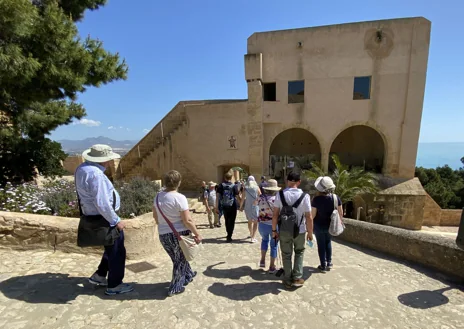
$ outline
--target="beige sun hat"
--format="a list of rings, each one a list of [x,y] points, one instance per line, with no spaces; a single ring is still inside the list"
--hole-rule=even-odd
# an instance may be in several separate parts
[[[208,186],[213,187],[217,185],[215,182],[211,181],[209,183],[208,181]]]
[[[267,181],[268,185],[269,186],[263,186],[263,189],[273,191],[279,191],[281,189],[278,185],[277,181],[273,179],[270,179]]]
[[[95,144],[97,145],[93,145],[90,149],[85,150],[82,154],[82,156],[85,160],[96,163],[101,163],[121,158],[121,156],[113,151],[111,147],[107,145],[101,144]]]
[[[327,192],[327,191],[335,189],[336,187],[333,181],[330,177],[326,176],[321,176],[316,179],[315,184],[314,184],[316,189],[320,192]]]

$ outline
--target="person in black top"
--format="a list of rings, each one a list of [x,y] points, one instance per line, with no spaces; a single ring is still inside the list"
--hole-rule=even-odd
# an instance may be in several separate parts
[[[317,268],[322,272],[330,271],[333,266],[332,261],[332,254],[331,235],[329,234],[329,230],[331,219],[331,215],[334,209],[334,194],[335,186],[332,179],[326,176],[324,177],[319,177],[315,182],[315,186],[318,192],[312,201],[312,213],[314,220],[314,230],[317,242],[319,258],[320,258],[320,266]],[[336,195],[337,209],[339,212],[340,218],[343,218],[343,212],[342,203],[339,197]]]
[[[237,202],[236,198],[238,194],[237,188],[235,186],[232,182],[233,173],[231,169],[224,175],[225,181],[219,185],[217,191],[216,206],[216,210],[219,215],[219,207],[221,207],[225,219],[225,223],[227,235],[227,242],[232,242],[232,237],[234,230],[237,213]]]

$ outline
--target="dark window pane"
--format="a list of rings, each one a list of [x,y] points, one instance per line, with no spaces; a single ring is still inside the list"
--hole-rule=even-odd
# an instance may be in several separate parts
[[[355,77],[354,80],[353,98],[354,100],[365,99],[370,99],[370,93],[371,77],[369,76],[367,77]]]
[[[276,101],[276,83],[264,83],[263,86],[263,100],[266,101]]]
[[[302,81],[289,81],[288,84],[288,103],[304,103],[304,80],[300,80]]]

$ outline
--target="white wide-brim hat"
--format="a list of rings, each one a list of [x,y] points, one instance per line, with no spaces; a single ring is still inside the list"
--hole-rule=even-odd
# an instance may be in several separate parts
[[[326,191],[335,189],[336,187],[333,181],[330,177],[326,176],[321,176],[316,179],[315,184],[314,184],[316,189],[320,192],[326,192]]]
[[[278,185],[277,181],[273,179],[269,179],[268,182],[267,180],[268,186],[263,186],[264,191],[265,190],[274,191],[279,191],[281,189]]]
[[[110,146],[102,144],[95,144],[97,145],[93,145],[90,149],[85,150],[82,154],[82,156],[85,160],[96,163],[101,163],[109,161],[116,159],[120,159],[121,157],[120,155],[114,152]]]

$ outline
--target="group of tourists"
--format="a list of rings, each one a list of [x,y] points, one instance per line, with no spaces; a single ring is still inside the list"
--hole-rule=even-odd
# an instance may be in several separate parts
[[[260,268],[266,268],[266,255],[270,248],[270,261],[267,271],[282,277],[285,288],[300,287],[304,284],[303,273],[303,259],[306,240],[310,245],[313,240],[313,229],[317,240],[320,263],[318,269],[322,272],[329,271],[333,268],[331,238],[329,228],[334,211],[342,218],[342,204],[340,198],[333,194],[335,186],[330,177],[319,177],[315,182],[317,194],[311,201],[310,196],[299,189],[301,181],[299,172],[290,172],[287,177],[287,188],[281,189],[275,180],[262,177],[259,186],[252,175],[244,182],[233,182],[233,172],[229,171],[224,176],[224,181],[219,184],[203,182],[201,198],[205,204],[210,228],[221,227],[221,219],[223,215],[227,234],[226,241],[232,243],[237,211],[244,211],[248,222],[250,243],[257,243],[256,232],[261,236],[261,255],[259,263]],[[118,232],[117,237],[105,246],[105,251],[98,269],[89,279],[90,283],[107,287],[105,293],[111,295],[127,293],[134,289],[131,285],[123,283],[125,262],[124,225],[117,213],[120,203],[119,195],[104,172],[111,160],[119,157],[108,145],[96,145],[82,154],[86,162],[77,168],[75,177],[79,203],[81,208],[81,220],[78,235],[78,242],[82,223],[90,219],[106,219],[108,232]],[[191,216],[187,199],[184,195],[178,192],[182,178],[179,172],[172,170],[163,175],[163,189],[155,197],[153,207],[153,216],[158,226],[159,238],[163,247],[173,262],[172,278],[168,291],[168,297],[184,292],[186,287],[197,275],[188,262],[182,240],[192,235],[193,244],[201,244],[202,238]],[[280,253],[282,260],[282,269],[277,269],[277,258]],[[295,254],[293,263],[291,256]]]

